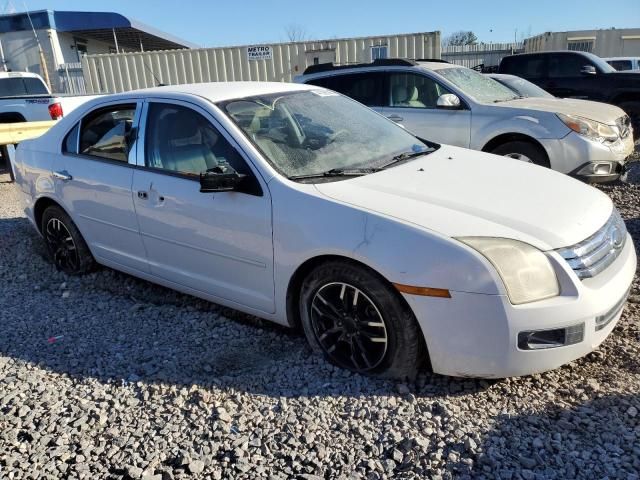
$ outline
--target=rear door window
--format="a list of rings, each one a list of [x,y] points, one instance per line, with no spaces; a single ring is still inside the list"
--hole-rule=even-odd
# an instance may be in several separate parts
[[[545,75],[545,59],[543,56],[524,55],[505,58],[499,70],[502,73],[507,73],[529,79],[534,78],[543,78]]]
[[[631,70],[632,68],[632,64],[631,60],[611,60],[607,62],[614,68],[619,71],[624,71]]]
[[[364,72],[362,73],[337,75],[310,80],[306,83],[319,86],[330,89],[350,97],[359,102],[371,107],[379,107],[384,105],[383,91],[384,83],[384,73],[380,72]]]
[[[79,146],[79,153],[82,154],[127,163],[129,151],[129,136],[131,132],[137,104],[125,104],[123,105],[111,106],[94,111],[87,115],[82,121]]]

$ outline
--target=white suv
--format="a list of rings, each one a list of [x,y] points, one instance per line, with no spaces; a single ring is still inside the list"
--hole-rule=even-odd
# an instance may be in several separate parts
[[[616,180],[624,170],[624,164],[634,148],[633,137],[628,116],[620,108],[602,103],[570,99],[546,98],[521,98],[511,90],[492,79],[473,70],[439,60],[417,61],[398,59],[386,59],[367,64],[339,66],[322,64],[309,67],[295,81],[328,88],[352,97],[405,127],[416,135],[436,142],[480,150],[531,162],[593,182]]]

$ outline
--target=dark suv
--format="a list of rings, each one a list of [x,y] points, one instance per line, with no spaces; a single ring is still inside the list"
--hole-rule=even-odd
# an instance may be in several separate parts
[[[503,58],[499,67],[499,73],[516,75],[531,81],[555,96],[594,100],[612,104],[620,107],[630,116],[636,140],[640,134],[640,72],[618,72],[600,57],[590,53],[574,51],[550,51],[546,52],[513,55]]]

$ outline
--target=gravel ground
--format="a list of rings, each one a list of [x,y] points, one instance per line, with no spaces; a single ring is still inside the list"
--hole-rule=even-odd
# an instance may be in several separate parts
[[[46,261],[43,244],[21,213],[16,187],[0,176],[0,457],[0,478],[111,478],[115,479],[254,478],[368,478],[628,479],[639,479],[640,465],[640,284],[635,281],[630,302],[618,327],[597,352],[555,371],[530,377],[488,382],[422,375],[411,385],[367,379],[333,367],[311,353],[303,337],[259,320],[105,269],[83,278],[67,278]],[[629,182],[603,187],[620,209],[637,244],[640,237],[640,167],[629,174]]]

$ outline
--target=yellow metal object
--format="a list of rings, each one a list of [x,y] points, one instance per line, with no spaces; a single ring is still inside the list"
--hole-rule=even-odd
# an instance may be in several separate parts
[[[4,145],[17,144],[25,140],[35,138],[40,136],[49,130],[52,126],[56,124],[56,121],[41,121],[37,122],[24,122],[18,123],[0,124],[0,145]]]

